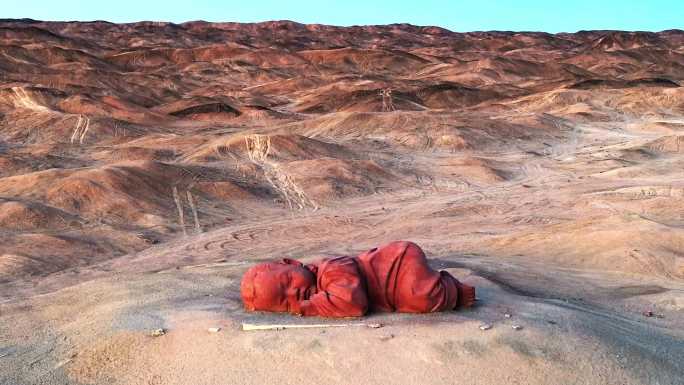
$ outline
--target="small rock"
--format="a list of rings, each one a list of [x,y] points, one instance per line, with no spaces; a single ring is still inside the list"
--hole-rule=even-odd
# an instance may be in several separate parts
[[[162,336],[166,334],[166,333],[165,329],[159,328],[160,329],[156,329],[151,332],[151,336],[156,337]]]
[[[512,316],[511,314],[507,313],[505,313],[504,316],[506,318],[511,318]]]
[[[546,320],[546,322],[552,325],[556,325],[557,323],[556,321],[552,320]]]
[[[654,312],[649,310],[650,311],[644,311],[642,314],[643,316],[648,317],[663,318],[665,317],[664,314]]]
[[[483,324],[479,326],[479,329],[484,331],[487,330],[488,330],[492,328],[492,325],[490,324]]]
[[[218,333],[221,329],[220,327],[212,327],[208,329],[209,332],[214,333]]]
[[[379,337],[380,340],[382,341],[386,341],[391,339],[395,337],[394,336],[393,334],[387,334],[389,335],[384,335]]]
[[[367,325],[370,328],[381,328],[383,325],[380,323],[372,323]]]
[[[520,325],[512,325],[512,329],[517,330],[521,330],[524,328]]]
[[[159,242],[160,241],[153,236],[154,235],[143,233],[137,233],[136,236],[143,241],[149,244],[158,244]]]

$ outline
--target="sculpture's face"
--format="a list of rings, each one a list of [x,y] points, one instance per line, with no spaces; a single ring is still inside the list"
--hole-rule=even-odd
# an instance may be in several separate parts
[[[299,310],[299,302],[308,298],[315,292],[316,284],[316,276],[299,262],[287,259],[280,262],[266,263],[255,266],[248,270],[243,279],[241,287],[241,292],[244,304],[248,310],[259,310],[279,312],[295,311]]]

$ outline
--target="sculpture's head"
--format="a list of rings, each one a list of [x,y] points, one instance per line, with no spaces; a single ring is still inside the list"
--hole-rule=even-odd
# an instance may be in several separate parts
[[[288,258],[281,261],[258,264],[249,269],[243,277],[241,284],[241,294],[244,305],[247,310],[254,311],[258,310],[280,312],[298,312],[300,301],[308,299],[316,290],[316,276],[300,262]]]

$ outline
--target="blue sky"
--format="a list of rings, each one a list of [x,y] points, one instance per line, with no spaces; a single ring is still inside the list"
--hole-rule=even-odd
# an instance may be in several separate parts
[[[584,29],[659,30],[678,28],[684,30],[684,0],[544,0],[429,0],[407,1],[403,0],[385,1],[357,0],[336,1],[316,0],[244,0],[240,1],[194,0],[0,0],[0,18],[31,18],[45,20],[106,20],[116,22],[127,22],[147,20],[180,22],[193,20],[249,22],[286,19],[306,23],[318,23],[340,25],[382,24],[404,22],[420,25],[438,25],[455,31],[496,30],[571,32]]]

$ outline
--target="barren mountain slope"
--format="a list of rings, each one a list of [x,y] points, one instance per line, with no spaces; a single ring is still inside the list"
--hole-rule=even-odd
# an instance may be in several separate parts
[[[128,24],[2,20],[0,24],[0,383],[96,384],[277,383],[408,383],[513,383],[680,384],[684,318],[684,57],[684,32],[584,31],[572,34],[497,32],[454,33],[441,28],[404,25],[338,27],[278,21],[253,24],[191,22],[182,24],[147,22]],[[238,330],[240,322],[329,322],[243,312],[236,292],[242,272],[255,261],[286,256],[310,260],[325,255],[352,254],[395,239],[409,239],[423,245],[434,264],[479,287],[479,305],[472,311],[423,316],[373,315],[370,321],[387,325],[379,330],[345,329],[247,334]],[[147,335],[154,328],[168,328],[168,334],[155,339]],[[222,326],[221,334],[204,333],[210,326]],[[480,332],[478,324],[493,323],[492,331]],[[642,316],[645,310],[664,318]]]

